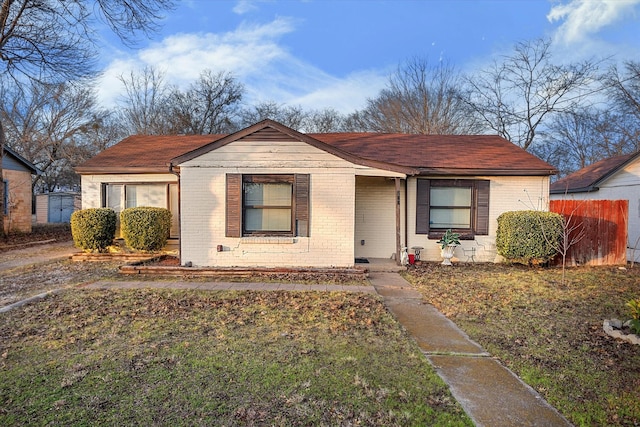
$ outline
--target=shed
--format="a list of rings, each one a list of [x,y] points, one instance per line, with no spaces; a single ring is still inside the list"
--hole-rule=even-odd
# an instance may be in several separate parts
[[[69,223],[72,213],[76,210],[81,209],[81,198],[80,193],[72,192],[54,192],[52,193],[42,194],[36,195],[36,223],[40,224],[49,223]]]

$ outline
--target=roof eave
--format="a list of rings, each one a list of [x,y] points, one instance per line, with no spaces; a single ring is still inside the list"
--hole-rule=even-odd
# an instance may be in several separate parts
[[[553,189],[550,189],[550,194],[565,194],[582,193],[586,193],[595,192],[599,190],[599,187],[592,185],[591,186],[576,188]]]
[[[80,175],[92,175],[115,174],[146,174],[150,173],[154,174],[165,173],[170,173],[170,170],[168,166],[138,167],[130,167],[117,166],[113,167],[78,167],[74,168],[75,172]]]
[[[554,170],[532,169],[520,169],[516,170],[498,169],[470,169],[448,168],[419,168],[417,174],[422,176],[429,175],[439,175],[479,176],[547,176],[553,175],[558,172]]]

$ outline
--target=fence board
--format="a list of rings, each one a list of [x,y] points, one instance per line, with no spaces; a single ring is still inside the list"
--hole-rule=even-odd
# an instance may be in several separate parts
[[[584,232],[584,237],[568,249],[566,259],[567,265],[615,265],[626,264],[626,254],[628,211],[628,200],[551,200],[550,205],[550,211],[562,214],[566,221],[570,221],[568,228],[577,227],[570,233],[569,241],[577,236],[579,232]],[[562,258],[558,255],[555,263],[562,264]]]

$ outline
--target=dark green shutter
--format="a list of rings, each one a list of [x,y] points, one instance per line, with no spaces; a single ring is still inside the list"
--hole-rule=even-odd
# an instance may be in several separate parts
[[[416,204],[416,234],[429,234],[429,203],[430,181],[426,179],[417,179]]]
[[[225,218],[226,224],[226,237],[241,237],[242,233],[242,174],[226,174],[226,214]]]

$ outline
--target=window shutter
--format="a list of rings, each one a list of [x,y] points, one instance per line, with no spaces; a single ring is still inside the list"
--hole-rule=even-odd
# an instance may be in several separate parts
[[[297,231],[296,235],[302,237],[309,237],[309,198],[310,176],[309,174],[295,174],[295,226]]]
[[[242,231],[242,174],[226,174],[226,237],[241,237]]]
[[[476,213],[476,221],[475,234],[480,235],[489,235],[489,204],[490,182],[489,180],[478,180],[476,183],[477,194]]]
[[[417,179],[416,204],[416,234],[429,234],[429,203],[430,181],[426,179]]]

